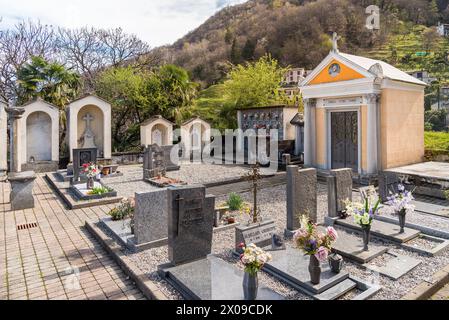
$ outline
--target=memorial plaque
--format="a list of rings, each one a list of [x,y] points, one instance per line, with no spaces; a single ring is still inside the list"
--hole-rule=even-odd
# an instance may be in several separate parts
[[[207,257],[211,253],[214,218],[215,196],[206,196],[206,191],[204,186],[184,186],[182,187],[172,187],[168,188],[168,252],[171,263],[175,265]]]
[[[242,225],[236,226],[235,231],[235,237],[236,243],[235,247],[239,253],[242,250],[238,250],[238,245],[242,243],[246,246],[250,244],[254,244],[259,247],[264,247],[271,246],[272,241],[272,237],[276,230],[276,227],[274,221],[270,220],[261,223],[248,225]]]
[[[368,199],[370,198],[375,200],[373,201],[377,201],[379,197],[377,192],[374,186],[366,186],[368,187],[363,187],[359,188],[359,189],[360,194],[363,200]]]

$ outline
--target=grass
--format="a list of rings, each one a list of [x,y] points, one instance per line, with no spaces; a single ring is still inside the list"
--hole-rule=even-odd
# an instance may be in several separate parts
[[[424,138],[425,142],[425,146],[426,150],[448,150],[449,152],[449,133],[443,132],[437,132],[427,131],[429,132],[425,132]]]

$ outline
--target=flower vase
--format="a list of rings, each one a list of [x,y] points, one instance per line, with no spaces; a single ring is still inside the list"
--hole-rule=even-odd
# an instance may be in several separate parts
[[[343,259],[340,255],[336,254],[330,254],[328,258],[328,262],[330,267],[333,272],[338,274],[339,273],[341,272],[343,265]]]
[[[319,260],[314,256],[316,255],[310,255],[309,265],[308,269],[310,274],[310,280],[312,284],[319,284],[320,282],[321,269]]]
[[[91,190],[92,189],[94,188],[94,178],[92,177],[88,177],[87,184],[87,189]]]
[[[364,251],[368,251],[369,250],[368,246],[370,241],[370,233],[371,225],[362,225],[363,239]]]
[[[244,273],[243,283],[244,299],[247,300],[256,300],[258,291],[258,278],[257,273],[254,275],[252,275],[247,272]]]
[[[405,224],[406,216],[406,210],[404,209],[402,209],[398,214],[399,219],[400,233],[404,233]]]

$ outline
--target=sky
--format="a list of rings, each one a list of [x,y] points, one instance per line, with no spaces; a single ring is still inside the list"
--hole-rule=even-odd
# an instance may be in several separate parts
[[[9,28],[21,20],[39,20],[44,24],[72,28],[91,26],[99,28],[113,28],[120,27],[127,33],[135,34],[141,39],[145,41],[152,47],[172,43],[200,25],[218,10],[226,6],[245,2],[246,0],[115,0],[79,0],[75,1],[53,0],[0,0],[0,16],[2,20],[0,24],[1,29]]]

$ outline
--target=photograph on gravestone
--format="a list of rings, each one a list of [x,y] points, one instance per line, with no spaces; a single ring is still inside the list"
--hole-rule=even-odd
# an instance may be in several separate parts
[[[211,253],[214,217],[215,200],[215,196],[206,196],[206,190],[204,186],[184,186],[180,187],[168,187],[168,250],[170,262],[174,265],[185,263],[191,261],[205,258]]]

